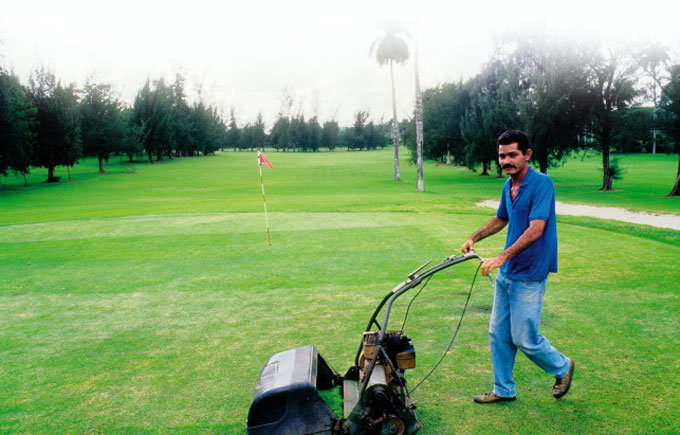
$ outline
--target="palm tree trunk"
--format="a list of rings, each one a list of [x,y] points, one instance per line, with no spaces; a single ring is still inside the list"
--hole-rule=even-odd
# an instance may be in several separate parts
[[[394,156],[394,181],[400,181],[399,164],[399,133],[397,115],[396,108],[396,104],[395,85],[393,73],[393,63],[391,59],[389,62],[390,67],[390,71],[392,91],[393,124],[393,130]]]
[[[422,156],[423,150],[423,117],[422,94],[419,82],[418,57],[417,35],[416,33],[415,48],[414,52],[415,72],[416,100],[415,105],[415,112],[417,147],[417,186],[416,190],[419,192],[424,192],[423,167],[423,160]]]

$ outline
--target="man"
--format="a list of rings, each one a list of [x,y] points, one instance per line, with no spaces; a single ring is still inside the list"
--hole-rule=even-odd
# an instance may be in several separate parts
[[[557,400],[569,391],[574,369],[574,362],[557,351],[539,331],[542,302],[549,272],[557,273],[557,242],[555,216],[555,199],[552,181],[548,176],[535,171],[528,165],[532,154],[527,136],[519,130],[507,130],[497,140],[500,166],[510,178],[504,184],[500,204],[495,216],[466,240],[462,247],[464,254],[474,249],[474,243],[498,232],[508,225],[505,249],[498,256],[486,259],[481,266],[482,275],[488,275],[493,269],[500,268],[497,277],[489,330],[489,341],[494,372],[494,388],[492,392],[476,396],[473,400],[478,403],[490,403],[516,400],[513,370],[517,349],[521,350],[530,360],[555,378],[552,394]]]

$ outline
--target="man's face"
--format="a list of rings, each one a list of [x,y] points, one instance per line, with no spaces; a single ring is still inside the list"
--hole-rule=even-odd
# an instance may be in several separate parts
[[[518,148],[517,142],[506,145],[499,145],[498,149],[499,157],[499,163],[506,174],[511,176],[521,173],[527,165],[531,157],[532,152],[531,148],[527,150],[526,154],[523,154]]]

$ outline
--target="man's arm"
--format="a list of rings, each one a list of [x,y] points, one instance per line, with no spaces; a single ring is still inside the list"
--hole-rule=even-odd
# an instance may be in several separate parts
[[[481,267],[481,271],[483,275],[487,275],[492,270],[503,265],[507,261],[514,257],[527,248],[539,238],[542,236],[546,225],[546,221],[539,219],[531,220],[529,226],[515,242],[496,257],[489,258],[484,261]]]
[[[500,231],[507,225],[507,221],[502,220],[496,216],[493,216],[484,226],[474,233],[466,240],[461,249],[463,253],[467,253],[471,250],[474,250],[474,243],[475,243],[483,239]]]

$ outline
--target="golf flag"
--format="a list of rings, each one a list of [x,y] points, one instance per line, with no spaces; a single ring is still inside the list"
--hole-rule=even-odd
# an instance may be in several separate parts
[[[258,150],[258,169],[259,169],[261,185],[263,201],[264,206],[265,220],[267,232],[268,243],[271,247],[271,242],[269,226],[267,213],[266,200],[263,180],[261,166],[266,164],[270,169],[274,169],[272,165],[264,155]]]
[[[273,169],[273,166],[265,156],[264,154],[259,151],[258,152],[258,165],[262,165],[266,164],[270,169]]]

